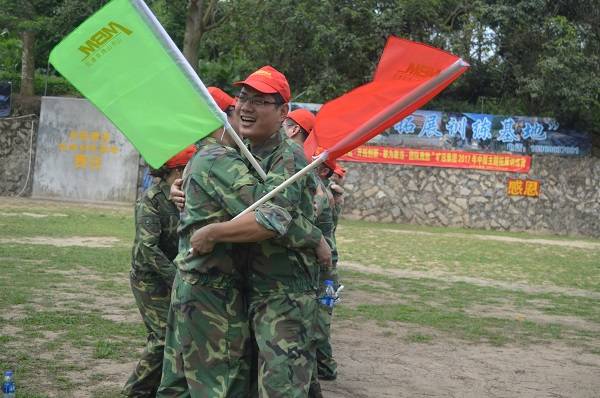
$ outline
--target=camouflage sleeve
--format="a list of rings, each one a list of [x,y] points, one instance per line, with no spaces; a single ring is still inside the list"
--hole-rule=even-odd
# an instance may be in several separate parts
[[[264,186],[250,172],[241,158],[232,154],[232,156],[224,156],[214,163],[208,176],[211,180],[210,184],[214,190],[213,199],[228,213],[233,217],[240,213],[267,193]],[[272,203],[268,202],[255,210],[256,220],[263,227],[284,236],[288,230],[291,218],[287,210]]]
[[[334,233],[335,228],[333,202],[333,197],[331,197],[328,190],[329,189],[319,178],[317,186],[317,192],[314,198],[316,215],[316,225],[322,232],[332,251],[332,260],[333,264],[337,264],[337,251]]]
[[[343,204],[338,202],[337,200],[333,199],[332,208],[333,206],[333,233],[334,231],[334,234],[338,224],[339,218],[342,212],[343,206]],[[327,186],[327,188],[329,192],[332,196],[334,198],[339,194],[330,187],[333,185],[333,182],[330,182]]]
[[[334,228],[334,232],[337,227],[339,218],[339,217],[342,211],[343,206],[341,204],[335,203],[333,211],[333,216]]]
[[[333,210],[331,207],[331,203],[327,194],[327,189],[324,184],[319,178],[315,176],[315,180],[317,188],[313,200],[316,220],[315,224],[321,231],[326,240],[330,243],[331,238],[333,234]]]
[[[311,194],[307,187],[312,177],[308,174],[290,185],[273,198],[273,203],[288,211],[292,219],[287,234],[278,240],[279,243],[285,246],[293,248],[316,248],[319,244],[323,235],[319,228],[314,225],[314,211],[312,207],[313,202]],[[272,189],[288,179],[298,171],[304,167],[306,163],[303,152],[297,153],[291,150],[283,152],[282,156],[273,163],[267,175],[267,179],[264,184]],[[299,207],[303,204],[309,206],[305,208]]]
[[[255,211],[256,221],[265,228],[276,233],[280,236],[286,235],[291,221],[291,217],[287,211],[276,205],[274,205],[268,202],[260,206]]]
[[[283,236],[277,240],[282,245],[291,248],[303,249],[302,248],[314,249],[318,247],[321,241],[323,235],[319,228],[314,225],[313,222],[309,221],[304,215],[301,214],[295,218],[292,218],[286,235]]]
[[[140,245],[140,250],[146,264],[155,270],[167,284],[172,285],[176,271],[176,267],[168,258],[164,252],[160,249],[159,244],[160,238],[162,231],[158,208],[149,198],[145,197],[138,205],[137,213],[136,238]]]

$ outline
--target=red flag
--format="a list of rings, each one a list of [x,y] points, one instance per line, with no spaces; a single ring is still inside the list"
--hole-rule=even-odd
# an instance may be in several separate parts
[[[361,86],[325,104],[317,114],[313,132],[305,144],[306,151],[314,154],[314,150],[317,146],[327,150],[329,159],[334,159],[352,150],[401,120],[425,104],[466,71],[469,65],[458,57],[444,51],[419,43],[409,41],[392,36],[388,39],[373,79],[370,83]]]

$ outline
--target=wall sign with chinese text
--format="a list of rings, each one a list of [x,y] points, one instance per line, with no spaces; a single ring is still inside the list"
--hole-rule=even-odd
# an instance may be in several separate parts
[[[32,196],[42,198],[46,197],[89,201],[118,201],[131,202],[136,200],[139,161],[139,153],[115,127],[88,100],[63,97],[42,97],[41,111],[38,132]]]
[[[417,110],[386,131],[370,140],[367,145],[395,147],[430,148],[486,152],[509,152],[515,154],[530,155],[534,154],[539,155],[583,156],[591,154],[591,136],[586,133],[562,129],[559,123],[553,118],[548,117],[506,116],[486,114],[432,111],[424,110]],[[292,109],[305,108],[316,114],[321,104],[291,103]]]
[[[100,170],[102,166],[103,155],[108,154],[117,154],[120,150],[118,146],[110,143],[111,139],[110,133],[106,131],[70,130],[67,142],[60,142],[57,147],[60,152],[72,153],[73,157],[73,167],[76,169]]]
[[[507,194],[510,196],[516,196],[539,197],[540,193],[541,186],[540,181],[536,180],[526,179],[517,179],[509,178],[507,182]]]
[[[368,142],[373,145],[421,147],[433,147],[488,152],[509,152],[519,154],[548,154],[566,156],[579,156],[588,155],[591,150],[591,137],[585,133],[561,130],[558,122],[552,118],[547,118],[516,116],[505,116],[469,113],[450,113],[418,110],[398,123],[390,129]]]

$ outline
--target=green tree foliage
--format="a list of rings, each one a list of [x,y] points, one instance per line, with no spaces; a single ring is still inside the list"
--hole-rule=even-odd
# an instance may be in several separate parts
[[[324,102],[370,80],[387,36],[391,34],[423,42],[457,54],[471,64],[470,70],[432,102],[428,107],[443,110],[550,116],[558,117],[562,125],[600,133],[600,8],[596,0],[275,0],[148,0],[147,2],[206,83],[233,91],[231,84],[262,65],[270,64],[285,72],[291,84],[294,100],[306,102]],[[39,32],[36,37],[35,66],[45,68],[49,50],[74,27],[102,5],[107,0],[0,0],[0,68],[12,71],[23,63],[14,54],[24,48],[21,32],[27,29]],[[186,27],[188,36],[196,30],[196,40],[186,41]],[[198,23],[190,26],[190,18]]]
[[[45,11],[53,9],[57,2],[53,0],[0,0],[0,26],[4,27],[3,31],[8,33],[12,31],[11,37],[18,36],[21,40],[22,45],[21,64],[21,94],[26,95],[33,95],[34,85],[35,57],[34,53],[35,47],[36,35],[44,31],[49,26],[50,18]]]
[[[55,45],[78,24],[94,12],[104,4],[106,0],[0,0],[0,32],[5,32],[0,39],[0,72],[7,75],[15,71],[16,65],[20,66],[21,73],[17,83],[22,95],[33,95],[40,86],[35,76],[36,68],[46,68],[49,51]],[[20,49],[18,59],[14,51],[15,47]],[[63,89],[58,92],[69,92],[69,90]]]
[[[247,0],[238,4],[232,17],[222,26],[206,34],[201,44],[200,73],[207,82],[232,90],[230,84],[261,65],[270,64],[284,71],[288,77],[296,100],[311,102],[326,101],[370,79],[387,36],[391,34],[427,43],[457,54],[471,64],[470,70],[433,102],[429,107],[446,110],[551,116],[558,117],[562,124],[596,132],[600,131],[599,116],[600,25],[599,8],[594,0],[575,1],[527,0],[520,1],[506,0],[339,0],[265,1]]]

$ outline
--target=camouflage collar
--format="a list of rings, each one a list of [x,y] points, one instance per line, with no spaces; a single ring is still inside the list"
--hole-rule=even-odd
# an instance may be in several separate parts
[[[167,184],[167,182],[166,181],[161,179],[159,183],[158,182],[158,187],[162,193],[166,196],[164,197],[169,198],[170,196],[170,190],[171,186]]]
[[[283,129],[282,128],[276,132],[268,138],[263,142],[256,145],[252,145],[249,141],[249,148],[252,154],[261,159],[268,157],[287,137]]]
[[[206,137],[196,142],[196,146],[199,148],[203,146],[212,145],[216,145],[223,146],[218,140],[213,137],[209,135],[209,136]]]

